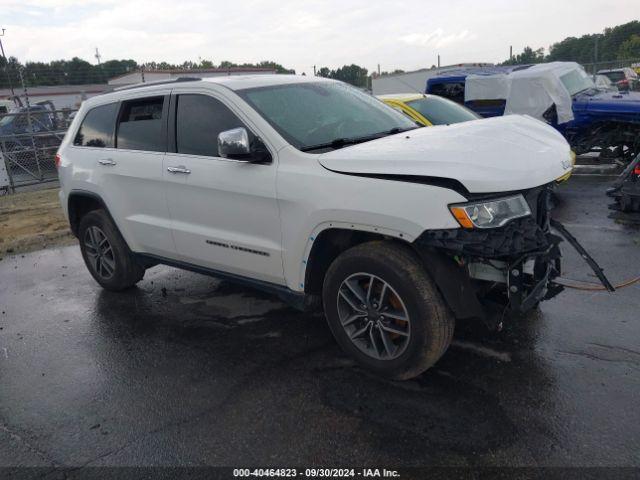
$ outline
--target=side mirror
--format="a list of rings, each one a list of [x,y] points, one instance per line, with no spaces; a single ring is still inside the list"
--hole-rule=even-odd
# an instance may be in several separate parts
[[[237,160],[255,163],[267,163],[271,162],[271,155],[266,147],[260,138],[253,135],[251,141],[248,131],[243,126],[218,133],[218,153],[220,157]]]
[[[249,161],[251,158],[251,152],[249,138],[247,130],[241,127],[220,132],[218,136],[218,153],[220,157],[224,158]]]

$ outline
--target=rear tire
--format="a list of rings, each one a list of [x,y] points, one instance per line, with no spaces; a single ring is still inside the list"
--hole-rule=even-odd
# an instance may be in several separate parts
[[[94,210],[83,216],[79,224],[78,233],[82,255],[86,265],[93,278],[104,288],[111,291],[120,291],[131,287],[143,278],[145,271],[144,267],[138,264],[112,220],[104,210]]]
[[[346,251],[336,258],[329,268],[324,280],[323,297],[324,310],[331,330],[339,345],[361,365],[383,376],[400,380],[412,378],[427,370],[442,356],[450,344],[455,325],[453,316],[418,258],[409,247],[389,242],[375,241],[356,246]]]

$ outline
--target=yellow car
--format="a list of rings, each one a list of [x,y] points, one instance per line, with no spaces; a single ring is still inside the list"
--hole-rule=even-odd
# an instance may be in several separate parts
[[[474,112],[454,102],[439,96],[424,94],[416,94],[409,93],[405,94],[394,94],[377,96],[377,98],[390,106],[406,115],[419,124],[426,126],[440,125],[458,123],[482,118]]]

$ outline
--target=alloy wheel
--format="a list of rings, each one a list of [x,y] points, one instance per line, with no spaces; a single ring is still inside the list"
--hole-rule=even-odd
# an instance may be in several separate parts
[[[400,356],[406,350],[410,337],[410,318],[406,307],[402,299],[389,283],[375,275],[367,273],[355,273],[343,281],[338,291],[337,300],[338,313],[341,324],[351,342],[361,351],[372,358],[379,360],[392,360]]]
[[[96,226],[90,226],[85,232],[84,238],[85,252],[94,272],[104,280],[107,280],[114,276],[116,266],[115,263],[114,251],[108,239],[102,230]]]

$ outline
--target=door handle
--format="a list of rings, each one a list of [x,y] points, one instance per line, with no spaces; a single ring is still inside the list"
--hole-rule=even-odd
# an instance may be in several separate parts
[[[98,162],[99,164],[107,166],[114,166],[118,163],[117,162],[110,158],[106,158],[104,159],[100,159]]]
[[[189,174],[192,172],[184,166],[180,165],[182,166],[170,166],[166,169],[171,173],[176,173]]]

